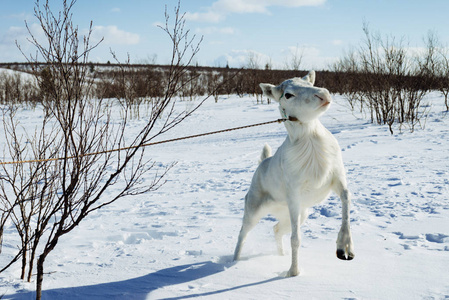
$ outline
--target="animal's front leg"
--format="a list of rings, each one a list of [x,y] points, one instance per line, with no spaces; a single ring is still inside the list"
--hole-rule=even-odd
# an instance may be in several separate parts
[[[300,212],[299,205],[296,203],[289,205],[290,216],[291,222],[291,231],[292,229],[291,238],[292,260],[291,266],[287,274],[287,277],[297,276],[299,274],[298,257],[299,259],[300,236]]]
[[[338,235],[337,242],[337,249],[336,254],[339,259],[346,260],[351,260],[355,257],[353,243],[350,228],[350,219],[349,215],[350,197],[349,193],[347,189],[343,189],[340,194],[341,202],[342,200],[342,225]]]

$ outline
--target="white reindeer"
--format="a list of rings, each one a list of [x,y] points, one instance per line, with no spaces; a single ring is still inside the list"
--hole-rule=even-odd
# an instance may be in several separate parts
[[[291,230],[292,264],[286,276],[295,276],[299,274],[298,261],[298,251],[300,244],[300,225],[304,223],[308,216],[308,208],[325,200],[331,191],[340,196],[342,204],[342,225],[337,238],[337,258],[351,261],[354,257],[352,237],[350,232],[349,215],[350,198],[340,148],[335,138],[321,123],[318,119],[329,107],[332,100],[327,89],[314,87],[315,77],[315,72],[311,71],[305,78],[295,78],[287,80],[278,86],[267,84],[260,84],[264,94],[278,102],[280,111],[283,117],[287,119],[285,126],[288,132],[288,136],[276,153],[271,157],[271,147],[265,145],[261,159],[262,161],[254,174],[250,188],[245,198],[245,205],[243,221],[234,256],[234,260],[239,260],[243,244],[249,231],[257,224],[261,217],[269,213],[273,214],[279,221],[274,227],[275,237],[279,254],[283,255],[282,237]]]

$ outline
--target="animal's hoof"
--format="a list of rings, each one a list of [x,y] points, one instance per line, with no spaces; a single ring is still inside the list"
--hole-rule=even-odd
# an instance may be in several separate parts
[[[287,272],[286,277],[294,277],[299,275],[299,271],[297,270],[291,270],[291,269]]]
[[[355,254],[351,252],[350,252],[346,254],[345,250],[339,249],[338,248],[336,254],[339,259],[344,260],[352,260],[355,256]]]
[[[281,256],[285,256],[285,254],[283,250],[278,250],[278,255]]]

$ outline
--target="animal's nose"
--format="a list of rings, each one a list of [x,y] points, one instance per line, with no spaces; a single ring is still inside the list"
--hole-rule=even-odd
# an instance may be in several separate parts
[[[326,105],[331,103],[332,101],[332,99],[329,92],[326,90],[324,91],[320,91],[320,92],[315,94],[314,96],[318,98],[320,101],[322,105]]]

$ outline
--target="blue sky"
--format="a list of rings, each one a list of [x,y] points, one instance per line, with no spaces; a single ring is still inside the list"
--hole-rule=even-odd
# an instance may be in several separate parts
[[[449,1],[445,0],[376,0],[181,0],[181,11],[186,13],[186,27],[195,35],[204,37],[195,61],[200,65],[217,66],[226,66],[241,67],[247,63],[250,56],[255,57],[258,64],[263,68],[268,61],[276,68],[285,68],[294,53],[303,53],[303,68],[323,69],[350,48],[359,45],[363,38],[362,24],[368,22],[371,30],[398,37],[406,37],[409,47],[422,47],[424,37],[429,30],[434,30],[445,47],[449,44]],[[173,10],[178,0],[125,0],[78,0],[73,10],[73,19],[82,34],[86,31],[92,19],[94,28],[93,39],[98,40],[104,37],[102,44],[90,54],[90,60],[97,62],[113,61],[110,51],[111,48],[122,61],[129,54],[132,62],[154,61],[159,64],[169,63],[171,48],[169,37],[156,25],[165,23],[164,12],[167,4],[169,15],[174,16]],[[25,28],[24,21],[39,35],[39,31],[33,12],[35,0],[0,0],[0,61],[24,61],[23,57],[15,45],[16,39],[26,53],[34,53],[34,49],[26,40],[28,35]],[[62,1],[50,0],[51,6],[58,10]]]

